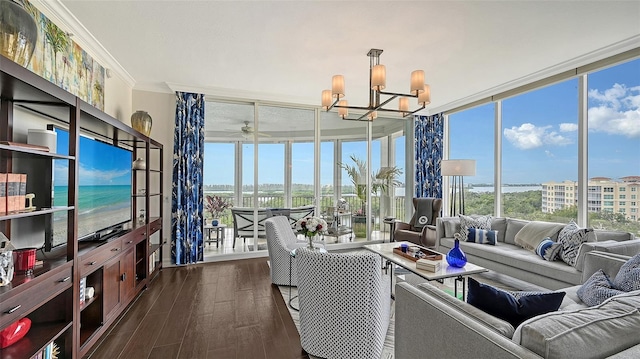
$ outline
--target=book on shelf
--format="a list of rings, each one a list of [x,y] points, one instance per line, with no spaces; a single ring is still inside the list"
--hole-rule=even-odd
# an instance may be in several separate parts
[[[419,259],[416,262],[416,268],[419,269],[434,272],[440,270],[441,266],[441,261],[439,260]]]
[[[7,212],[15,212],[19,210],[19,198],[20,188],[21,174],[9,173],[7,175]]]
[[[27,174],[20,174],[20,181],[18,199],[18,210],[21,211],[25,210],[26,206],[25,202],[26,200],[27,177]]]
[[[7,173],[0,173],[0,214],[6,214],[7,212]]]

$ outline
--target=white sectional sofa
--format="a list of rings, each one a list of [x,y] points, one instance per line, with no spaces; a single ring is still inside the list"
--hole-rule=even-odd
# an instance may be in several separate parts
[[[578,285],[559,290],[566,293],[560,310],[536,316],[525,321],[515,328],[508,322],[486,313],[428,283],[413,286],[405,282],[396,285],[395,298],[395,355],[395,359],[424,358],[544,358],[550,359],[591,358],[640,358],[640,290],[616,295],[593,307],[588,307],[577,297]],[[605,252],[593,251],[586,254],[583,263],[583,274],[588,277],[601,269],[611,278],[615,277],[621,266],[630,258]]]
[[[629,256],[640,252],[640,239],[635,239],[632,233],[598,230],[589,233],[587,242],[581,245],[575,267],[567,264],[562,261],[546,261],[530,250],[525,249],[515,243],[516,234],[530,221],[511,218],[496,217],[491,220],[491,230],[497,230],[497,240],[496,245],[491,245],[460,241],[460,247],[467,256],[468,261],[494,271],[550,289],[563,288],[583,283],[589,276],[583,273],[584,259],[585,254],[595,250]],[[460,217],[441,217],[436,220],[436,250],[446,254],[454,245],[454,234],[460,230]]]

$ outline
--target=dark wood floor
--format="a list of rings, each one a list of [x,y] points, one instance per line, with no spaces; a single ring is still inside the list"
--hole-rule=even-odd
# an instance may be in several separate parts
[[[201,264],[183,267],[165,268],[144,292],[90,355],[90,359],[187,358],[210,359],[239,358],[309,358],[300,346],[300,337],[277,287],[271,284],[266,258]]]

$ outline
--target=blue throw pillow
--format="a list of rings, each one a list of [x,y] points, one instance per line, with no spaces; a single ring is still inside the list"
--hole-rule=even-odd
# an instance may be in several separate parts
[[[482,244],[486,244],[495,245],[498,232],[497,230],[488,230],[476,228],[469,228],[468,231],[467,242],[473,242]]]
[[[549,237],[547,237],[541,241],[537,247],[536,246],[535,253],[537,254],[544,259],[545,259],[545,253],[547,249],[551,248],[554,243]]]
[[[468,285],[467,302],[473,306],[489,314],[508,322],[515,328],[528,319],[539,315],[558,310],[566,293],[564,292],[543,292],[537,293],[527,292],[526,295],[516,297],[512,293],[481,283],[472,278],[468,278]]]
[[[578,289],[577,294],[581,301],[590,306],[595,306],[600,304],[611,297],[624,292],[618,290],[613,287],[613,285],[604,271],[601,269],[596,272]]]
[[[625,292],[632,291],[640,289],[640,254],[636,254],[635,256],[631,258],[624,264],[621,267],[613,282],[614,288]]]

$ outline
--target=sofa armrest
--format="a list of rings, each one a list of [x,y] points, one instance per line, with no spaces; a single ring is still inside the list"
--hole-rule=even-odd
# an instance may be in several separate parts
[[[592,251],[585,254],[584,266],[582,274],[582,281],[583,283],[594,273],[600,269],[602,269],[610,278],[614,278],[618,272],[620,268],[630,257],[621,255],[597,251]]]
[[[632,239],[634,240],[617,241],[613,240],[609,240],[601,242],[586,242],[581,245],[578,256],[576,267],[579,271],[583,269],[586,254],[592,251],[597,251],[626,256],[630,257],[640,252],[640,239]]]
[[[395,356],[396,359],[414,358],[427,356],[437,358],[459,357],[490,358],[542,358],[536,354],[514,343],[504,336],[468,316],[467,312],[461,310],[450,301],[435,297],[429,291],[433,291],[434,287],[428,284],[421,285],[421,289],[414,287],[407,283],[401,283],[396,286]]]

